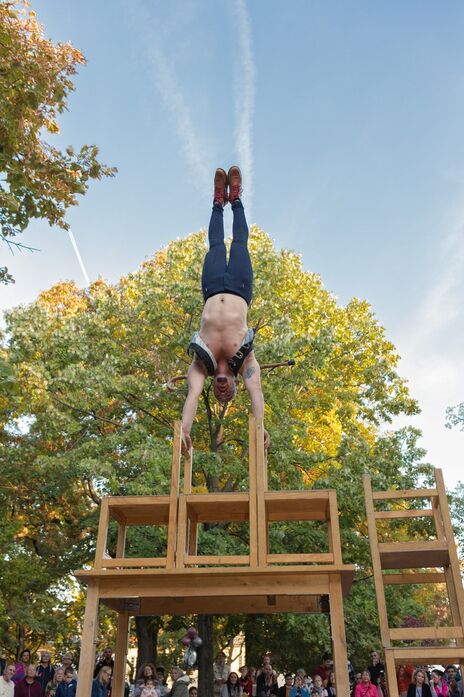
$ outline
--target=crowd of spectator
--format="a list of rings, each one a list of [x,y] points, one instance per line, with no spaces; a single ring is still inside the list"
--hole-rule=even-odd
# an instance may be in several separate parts
[[[333,661],[329,653],[324,654],[319,664],[309,671],[303,668],[277,675],[269,655],[265,655],[259,668],[243,666],[236,672],[226,663],[226,654],[221,651],[216,657],[213,667],[213,697],[346,697],[337,693]],[[0,697],[76,697],[78,675],[71,654],[64,654],[60,664],[52,665],[50,653],[46,650],[41,652],[39,664],[32,663],[30,650],[24,649],[17,662],[11,664],[0,658]],[[443,670],[438,667],[403,665],[397,668],[397,684],[400,697],[464,697],[462,679],[459,668],[451,664]],[[165,669],[152,663],[144,663],[138,672],[131,697],[201,697],[196,686],[190,684],[190,677],[177,665],[170,670],[171,683],[168,687]],[[368,664],[357,674],[349,662],[347,667],[351,689],[351,697],[389,697],[385,676],[385,668],[378,651],[372,650]],[[114,667],[113,650],[109,647],[102,652],[95,665],[91,697],[111,697],[111,680]],[[130,685],[126,684],[126,697],[130,695]]]

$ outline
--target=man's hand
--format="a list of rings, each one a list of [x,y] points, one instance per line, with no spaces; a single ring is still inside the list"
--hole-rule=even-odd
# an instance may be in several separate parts
[[[189,456],[192,446],[192,441],[191,437],[189,433],[183,430],[182,433],[182,451],[184,455],[185,456]]]
[[[264,430],[264,446],[265,450],[268,450],[271,442],[270,436],[267,430],[265,428]]]

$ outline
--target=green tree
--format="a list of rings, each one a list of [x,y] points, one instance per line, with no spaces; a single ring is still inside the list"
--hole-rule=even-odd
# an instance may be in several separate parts
[[[15,382],[14,396],[5,404],[3,450],[8,476],[0,484],[0,504],[10,527],[10,563],[13,573],[23,549],[45,569],[50,583],[59,573],[54,563],[63,553],[62,577],[92,557],[100,498],[105,494],[168,493],[170,480],[172,423],[180,414],[187,387],[181,380],[174,392],[166,387],[171,377],[185,373],[189,362],[185,350],[190,334],[197,327],[202,309],[199,279],[205,248],[204,232],[173,242],[114,286],[99,280],[84,292],[71,283],[57,284],[30,305],[8,312],[4,345],[5,369]],[[369,470],[375,487],[413,487],[431,476],[413,429],[384,432],[393,415],[417,413],[418,408],[396,370],[399,357],[366,302],[354,299],[344,307],[325,289],[319,276],[303,271],[300,257],[292,252],[275,250],[270,239],[255,226],[249,238],[256,278],[255,299],[250,310],[250,323],[259,327],[256,345],[257,360],[264,363],[293,356],[297,366],[267,373],[263,379],[266,402],[265,420],[273,442],[269,457],[269,488],[334,487],[338,493],[345,561],[357,563],[359,572],[346,608],[350,653],[361,661],[367,648],[379,641],[360,475]],[[247,393],[241,389],[236,400],[224,408],[213,401],[209,381],[203,392],[193,434],[195,447],[194,490],[238,490],[247,488]],[[329,641],[325,616],[288,616],[216,618],[215,645],[223,647],[240,627],[245,628],[252,658],[271,646],[273,630],[278,625],[282,667],[316,660]],[[240,525],[211,525],[200,535],[199,552],[238,553],[247,548],[246,532]],[[320,548],[324,538],[317,526],[286,524],[273,528],[271,542],[275,550],[298,551],[303,543]],[[164,531],[133,529],[128,537],[128,555],[161,555],[166,541]],[[388,603],[396,621],[421,611],[415,599],[393,586]],[[0,582],[0,594],[6,607],[11,607],[11,589]],[[14,486],[20,499],[14,508],[8,500]],[[35,613],[14,621],[31,626]],[[155,634],[170,627],[153,621]],[[110,533],[109,552],[114,553],[116,535]],[[414,534],[428,534],[419,524]]]
[[[28,3],[17,0],[0,3],[0,240],[11,249],[24,246],[15,238],[25,230],[32,219],[39,218],[66,230],[69,226],[65,219],[66,209],[77,204],[77,194],[85,194],[90,179],[100,179],[104,176],[113,176],[116,170],[100,163],[97,158],[98,150],[95,145],[84,145],[77,152],[70,146],[63,152],[44,140],[43,133],[55,134],[59,132],[58,117],[67,107],[68,94],[74,89],[73,78],[79,66],[85,63],[83,54],[69,43],[53,42],[45,37],[43,27],[38,23],[35,12],[28,9]],[[6,267],[0,267],[0,283],[7,283],[13,280]]]

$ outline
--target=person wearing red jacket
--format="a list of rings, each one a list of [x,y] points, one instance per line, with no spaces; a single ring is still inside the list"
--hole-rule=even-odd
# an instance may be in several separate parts
[[[360,683],[356,685],[354,693],[354,697],[378,697],[377,687],[371,682],[371,678],[370,673],[367,669],[362,672],[362,678]]]
[[[42,687],[40,682],[36,678],[36,666],[29,664],[26,669],[25,677],[15,685],[14,693],[14,697],[42,697]]]

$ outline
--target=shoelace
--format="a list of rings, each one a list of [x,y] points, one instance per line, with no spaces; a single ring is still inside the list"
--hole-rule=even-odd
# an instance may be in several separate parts
[[[234,201],[236,198],[240,198],[240,195],[242,191],[240,184],[236,184],[230,187],[230,193],[229,195],[230,201]]]
[[[219,184],[215,186],[214,193],[214,201],[219,201],[217,202],[226,201],[226,194],[225,190],[223,186]]]

